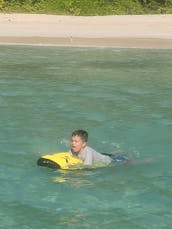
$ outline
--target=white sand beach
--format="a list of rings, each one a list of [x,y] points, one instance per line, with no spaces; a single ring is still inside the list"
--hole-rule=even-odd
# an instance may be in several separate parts
[[[172,49],[172,15],[137,15],[115,16],[62,16],[54,15],[32,14],[0,14],[0,44],[22,44],[68,46],[98,46],[121,47],[151,48]]]

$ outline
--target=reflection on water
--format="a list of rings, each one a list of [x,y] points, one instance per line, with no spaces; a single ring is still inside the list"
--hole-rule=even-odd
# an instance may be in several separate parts
[[[80,170],[74,171],[60,170],[56,173],[59,175],[57,175],[52,178],[53,182],[62,183],[66,182],[68,184],[74,187],[75,188],[80,188],[80,187],[93,185],[93,184],[89,178],[91,176],[95,175],[95,174],[91,169],[89,170]]]
[[[172,145],[171,141],[172,125],[172,80],[171,76],[172,68],[171,64],[172,60],[171,50],[106,49],[72,48],[16,46],[0,46],[0,134],[1,156],[0,180],[1,184],[0,194],[1,214],[1,224],[3,228],[35,228],[39,229],[46,228],[54,229],[59,228],[97,228],[101,225],[104,229],[113,228],[145,228],[171,228],[171,189],[171,155]],[[106,168],[72,171],[55,171],[47,168],[37,167],[36,162],[41,155],[57,152],[68,151],[70,134],[73,130],[79,128],[87,129],[89,133],[89,144],[98,151],[105,153],[126,153],[132,162],[126,165],[119,165],[115,164]]]

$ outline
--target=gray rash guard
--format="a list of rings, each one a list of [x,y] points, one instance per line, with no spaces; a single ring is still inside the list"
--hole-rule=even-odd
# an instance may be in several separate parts
[[[82,152],[78,154],[71,151],[71,152],[74,156],[78,156],[77,157],[82,159],[85,162],[82,164],[87,165],[91,165],[97,163],[106,164],[110,164],[112,160],[109,156],[103,155],[100,153],[91,148],[92,147],[86,146]]]

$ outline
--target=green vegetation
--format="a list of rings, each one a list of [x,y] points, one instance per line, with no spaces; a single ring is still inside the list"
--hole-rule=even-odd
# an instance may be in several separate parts
[[[47,14],[74,15],[112,15],[135,14],[165,14],[172,13],[172,0],[114,0],[0,0],[0,12],[4,12],[13,13],[13,12],[20,13],[43,13]]]

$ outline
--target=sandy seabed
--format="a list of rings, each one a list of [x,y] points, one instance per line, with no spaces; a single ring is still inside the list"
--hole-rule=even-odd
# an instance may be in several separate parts
[[[140,48],[149,48],[172,49],[172,14],[164,15],[146,15],[104,16],[61,16],[55,15],[33,14],[0,14],[0,44],[20,44],[43,45],[65,46],[69,46],[106,47]]]

